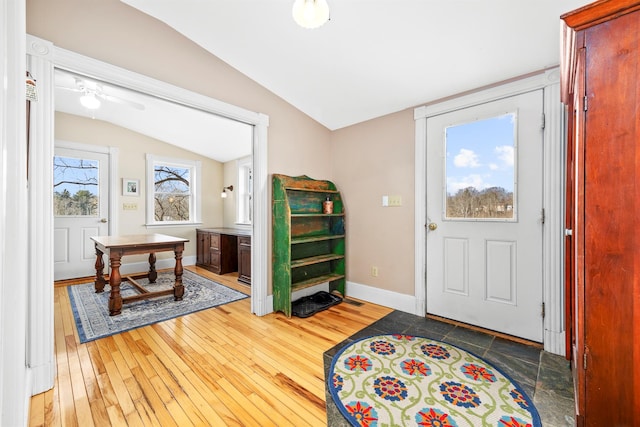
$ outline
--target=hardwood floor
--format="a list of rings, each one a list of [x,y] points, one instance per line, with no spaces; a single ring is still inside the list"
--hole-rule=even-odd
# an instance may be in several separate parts
[[[55,294],[55,347],[57,374],[54,388],[31,398],[30,426],[207,426],[237,425],[248,426],[327,426],[323,361],[323,353],[364,327],[390,313],[391,309],[368,303],[359,306],[343,303],[306,319],[287,318],[279,312],[261,317],[250,314],[250,300],[246,299],[83,344],[79,343],[66,288],[56,283]],[[219,276],[191,265],[191,270],[242,292],[248,292],[248,287],[239,284],[233,275]]]

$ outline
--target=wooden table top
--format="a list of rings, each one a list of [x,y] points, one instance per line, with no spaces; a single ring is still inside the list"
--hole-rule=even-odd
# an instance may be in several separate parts
[[[139,235],[105,236],[94,236],[90,238],[98,244],[106,248],[121,247],[128,247],[145,245],[145,246],[157,244],[160,245],[170,243],[184,243],[190,241],[187,239],[160,234],[141,234]]]

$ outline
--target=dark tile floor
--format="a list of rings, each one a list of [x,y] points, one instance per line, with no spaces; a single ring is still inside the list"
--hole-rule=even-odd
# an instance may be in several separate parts
[[[446,323],[398,311],[395,311],[373,323],[324,353],[325,378],[327,378],[333,356],[343,347],[360,338],[382,334],[396,333],[419,336],[444,341],[474,353],[496,366],[518,383],[533,401],[539,413],[544,427],[557,427],[574,426],[574,399],[572,378],[569,363],[564,358],[544,351],[538,348],[517,343],[509,340]],[[328,425],[332,427],[349,426],[335,405],[330,394],[326,391]]]

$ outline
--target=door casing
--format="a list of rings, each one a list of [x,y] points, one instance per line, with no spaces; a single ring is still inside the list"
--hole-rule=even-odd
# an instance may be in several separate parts
[[[415,306],[414,312],[419,315],[426,315],[426,182],[426,125],[427,117],[537,89],[544,89],[544,138],[543,206],[545,210],[545,225],[543,233],[543,300],[545,304],[544,333],[543,341],[545,351],[564,356],[566,347],[564,316],[564,275],[563,268],[564,248],[564,187],[558,184],[564,182],[565,168],[565,119],[564,108],[560,102],[560,71],[555,67],[504,82],[438,103],[419,107],[414,110],[415,130],[415,177],[414,181],[415,201],[414,228],[415,242],[414,246],[415,262],[414,280]]]
[[[427,170],[427,211],[429,223],[437,227],[427,232],[427,308],[429,313],[538,342],[542,342],[542,172],[542,132],[541,123],[543,91],[535,90],[431,117],[427,120]],[[453,156],[444,130],[450,126],[471,125],[507,114],[513,114],[515,119],[513,126],[514,136],[513,195],[513,219],[450,218],[444,213],[445,193],[445,163],[448,156]],[[468,141],[463,147],[483,151],[483,145]],[[483,174],[476,168],[465,168],[468,174]],[[487,162],[483,157],[478,163]]]

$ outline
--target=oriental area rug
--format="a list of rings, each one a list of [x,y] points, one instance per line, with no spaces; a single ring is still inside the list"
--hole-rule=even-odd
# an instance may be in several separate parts
[[[185,269],[182,279],[185,290],[182,301],[174,301],[174,295],[167,295],[140,301],[124,303],[121,314],[114,316],[109,315],[108,304],[110,289],[108,282],[103,292],[95,293],[94,282],[67,287],[74,318],[81,344],[82,343],[173,318],[246,298],[249,296]],[[174,272],[158,273],[156,284],[149,284],[147,278],[136,280],[151,292],[171,288],[175,280]],[[120,288],[122,297],[138,294],[136,290],[127,282],[123,281]]]
[[[379,335],[359,340],[344,347],[333,358],[327,385],[332,397],[343,416],[354,426],[398,426],[465,427],[493,426],[498,427],[541,427],[540,418],[533,404],[523,390],[506,375],[479,357],[450,344],[425,338],[405,335]]]

